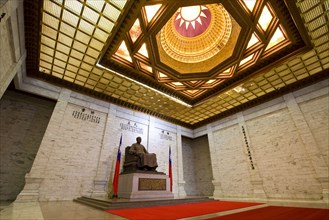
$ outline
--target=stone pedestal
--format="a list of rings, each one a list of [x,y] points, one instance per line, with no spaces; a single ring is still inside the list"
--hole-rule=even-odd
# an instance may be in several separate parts
[[[182,181],[178,183],[178,197],[182,198],[186,197],[185,185],[185,181]]]
[[[107,192],[106,192],[108,181],[104,180],[94,180],[94,188],[91,195],[92,198],[107,198]]]
[[[16,202],[26,202],[39,201],[39,189],[43,180],[43,178],[38,178],[32,177],[28,174],[26,174],[25,179],[25,184],[24,188],[17,197],[15,201]]]
[[[219,198],[223,197],[223,192],[221,187],[221,183],[218,181],[213,180],[212,182],[214,186],[214,191],[213,195],[215,198]]]
[[[158,198],[173,198],[174,196],[172,192],[170,192],[170,181],[169,176],[160,174],[135,173],[130,173],[128,174],[120,174],[119,179],[118,197],[121,198],[137,199]]]
[[[322,189],[322,200],[327,203],[329,203],[329,180],[328,176],[323,176],[325,177],[317,177],[316,179],[321,183]]]
[[[263,188],[263,181],[260,179],[253,179],[252,178],[251,183],[253,186],[253,194],[254,198],[261,199],[266,199],[267,197]]]

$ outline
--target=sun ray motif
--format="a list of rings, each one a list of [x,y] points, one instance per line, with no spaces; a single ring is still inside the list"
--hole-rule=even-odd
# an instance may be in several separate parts
[[[202,25],[202,22],[200,17],[199,17],[195,20],[201,25]]]
[[[211,20],[211,14],[207,6],[201,5],[197,5],[195,6],[188,6],[180,8],[177,11],[176,16],[174,20],[174,24],[178,33],[185,37],[194,37],[199,35],[205,31],[209,25]]]
[[[190,22],[186,21],[186,29],[188,29],[188,25],[189,27]]]
[[[199,16],[205,17],[206,18],[207,17],[201,10],[201,12]]]
[[[193,28],[195,29],[195,21],[192,21],[191,23]]]
[[[178,26],[182,26],[182,25],[185,21],[182,19],[181,18],[180,25]]]

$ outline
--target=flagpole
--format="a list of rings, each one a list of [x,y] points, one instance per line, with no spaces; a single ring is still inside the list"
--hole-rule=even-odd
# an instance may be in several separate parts
[[[118,192],[119,176],[120,168],[121,156],[121,152],[120,148],[122,144],[122,135],[121,133],[120,141],[117,154],[117,157],[115,171],[113,181],[113,198],[117,198],[118,196]]]
[[[170,185],[170,192],[172,192],[172,167],[171,152],[171,147],[169,144],[169,171]]]

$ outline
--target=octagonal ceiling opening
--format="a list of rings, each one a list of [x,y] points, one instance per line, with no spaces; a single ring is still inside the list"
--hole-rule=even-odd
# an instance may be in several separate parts
[[[145,84],[157,90],[178,98],[183,101],[193,105],[213,95],[229,84],[233,84],[237,79],[247,77],[252,66],[259,70],[274,52],[284,48],[292,42],[289,38],[285,28],[281,25],[274,9],[268,1],[264,0],[256,4],[251,4],[247,1],[242,0],[235,3],[234,7],[228,2],[206,2],[201,5],[197,5],[193,2],[182,4],[178,2],[146,2],[135,15],[126,18],[128,26],[122,29],[121,35],[116,35],[114,39],[110,40],[109,46],[101,61],[102,65],[140,83]]]
[[[241,30],[240,26],[221,4],[210,4],[208,5],[197,5],[182,7],[178,9],[175,13],[156,35],[156,41],[158,49],[160,62],[174,69],[180,74],[184,75],[197,73],[208,72],[232,56],[238,38]]]

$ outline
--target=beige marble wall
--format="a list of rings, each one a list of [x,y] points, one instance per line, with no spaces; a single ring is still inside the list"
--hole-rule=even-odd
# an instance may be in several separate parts
[[[182,147],[184,174],[184,179],[187,184],[185,186],[185,190],[187,195],[197,195],[198,193],[196,183],[195,169],[193,161],[193,153],[192,146],[193,142],[192,139],[184,138],[183,136],[182,141]]]
[[[0,101],[0,185],[0,200],[15,200],[20,191],[23,189],[25,180],[25,174],[29,172],[38,150],[42,139],[47,127],[50,118],[56,102],[13,91],[6,91]]]
[[[290,116],[288,109],[285,108],[266,115],[247,121],[247,125],[251,139],[256,161],[263,180],[264,190],[268,198],[285,199],[320,199],[322,192],[320,183],[314,178],[310,174],[314,171],[306,153],[303,148],[303,144],[297,129]]]
[[[86,107],[73,104],[62,101],[57,103],[52,119],[48,128],[40,147],[39,151],[30,173],[31,177],[36,178],[42,178],[42,183],[39,189],[39,199],[43,201],[50,200],[60,200],[71,199],[77,195],[82,194],[90,194],[93,189],[93,178],[95,177],[100,153],[102,144],[103,133],[107,115],[104,113]],[[95,120],[90,120],[91,115],[98,118]],[[73,115],[77,112],[80,112],[81,117]],[[89,120],[85,118],[89,116]]]
[[[212,182],[212,177],[213,179],[211,164],[209,148],[208,140],[207,136],[203,136],[195,139],[183,138],[182,139],[183,163],[184,172],[185,188],[187,195],[212,196],[214,188]]]
[[[14,58],[12,50],[11,51],[12,45],[11,41],[10,24],[8,19],[7,21],[5,21],[1,22],[0,31],[0,46],[1,44],[0,51],[0,81],[2,82],[6,80],[8,76],[6,74],[9,70],[11,66],[14,62]]]
[[[212,182],[213,176],[211,166],[210,152],[209,149],[208,138],[207,136],[203,136],[193,140],[193,144],[194,162],[196,181],[197,188],[198,192],[199,195],[208,196],[212,196],[214,188]]]
[[[212,164],[216,195],[221,198],[232,198],[262,200],[266,199],[283,200],[300,200],[328,202],[329,179],[328,174],[328,142],[329,124],[328,116],[329,108],[328,79],[321,82],[252,108],[230,117],[208,125],[208,135],[211,134],[214,142],[209,145],[213,153]]]
[[[328,112],[329,106],[328,108],[329,103],[328,96],[322,96],[299,103],[299,106],[305,118],[305,120],[309,127],[316,141],[318,147],[323,157],[326,162],[327,166],[329,166],[329,137],[327,128],[328,126],[329,116]],[[328,87],[327,90],[328,92]]]
[[[216,197],[223,198],[263,199],[326,200],[328,193],[328,177],[327,173],[328,161],[328,111],[328,80],[287,95],[192,131],[152,117],[148,115],[123,108],[73,92],[67,89],[62,89],[39,151],[30,173],[26,177],[26,184],[18,199],[62,200],[75,198],[82,195],[93,196],[107,196],[107,192],[111,187],[120,135],[123,134],[122,161],[124,157],[124,147],[133,144],[137,136],[142,136],[142,143],[149,151],[157,154],[159,164],[158,171],[168,173],[168,146],[172,146],[172,151],[174,192],[175,196],[194,195],[211,195],[213,190]],[[92,111],[102,120],[97,124],[72,117],[73,111],[81,111],[82,107],[88,112]],[[190,141],[182,140],[182,134],[192,138]],[[198,137],[206,136],[208,140],[204,139],[199,142]],[[211,160],[211,166],[205,162]]]
[[[172,146],[173,180],[173,191],[176,195],[181,194],[178,184],[180,180],[179,165],[180,160],[177,139],[177,126],[173,124],[154,118],[148,115],[130,110],[79,94],[67,89],[61,89],[56,105],[32,168],[25,178],[26,183],[24,188],[18,197],[16,201],[25,201],[38,200],[42,201],[69,200],[83,195],[97,197],[111,196],[112,184],[120,137],[122,134],[121,159],[121,170],[124,162],[125,147],[135,143],[138,136],[142,137],[142,144],[151,152],[157,154],[158,164],[158,171],[168,174],[169,158],[169,146]]]
[[[23,7],[23,1],[7,1],[1,7],[1,14],[4,14],[4,16],[1,20],[0,25],[0,99],[10,83],[14,78],[17,73],[21,73],[24,66],[24,62],[26,58],[25,44],[24,39],[24,30]]]
[[[245,148],[242,136],[242,131],[238,124],[228,126],[214,132],[214,141],[217,152],[218,168],[212,172],[218,172],[221,185],[224,197],[250,197],[252,194],[252,187],[250,181],[249,165],[249,161],[247,156],[245,152]]]

